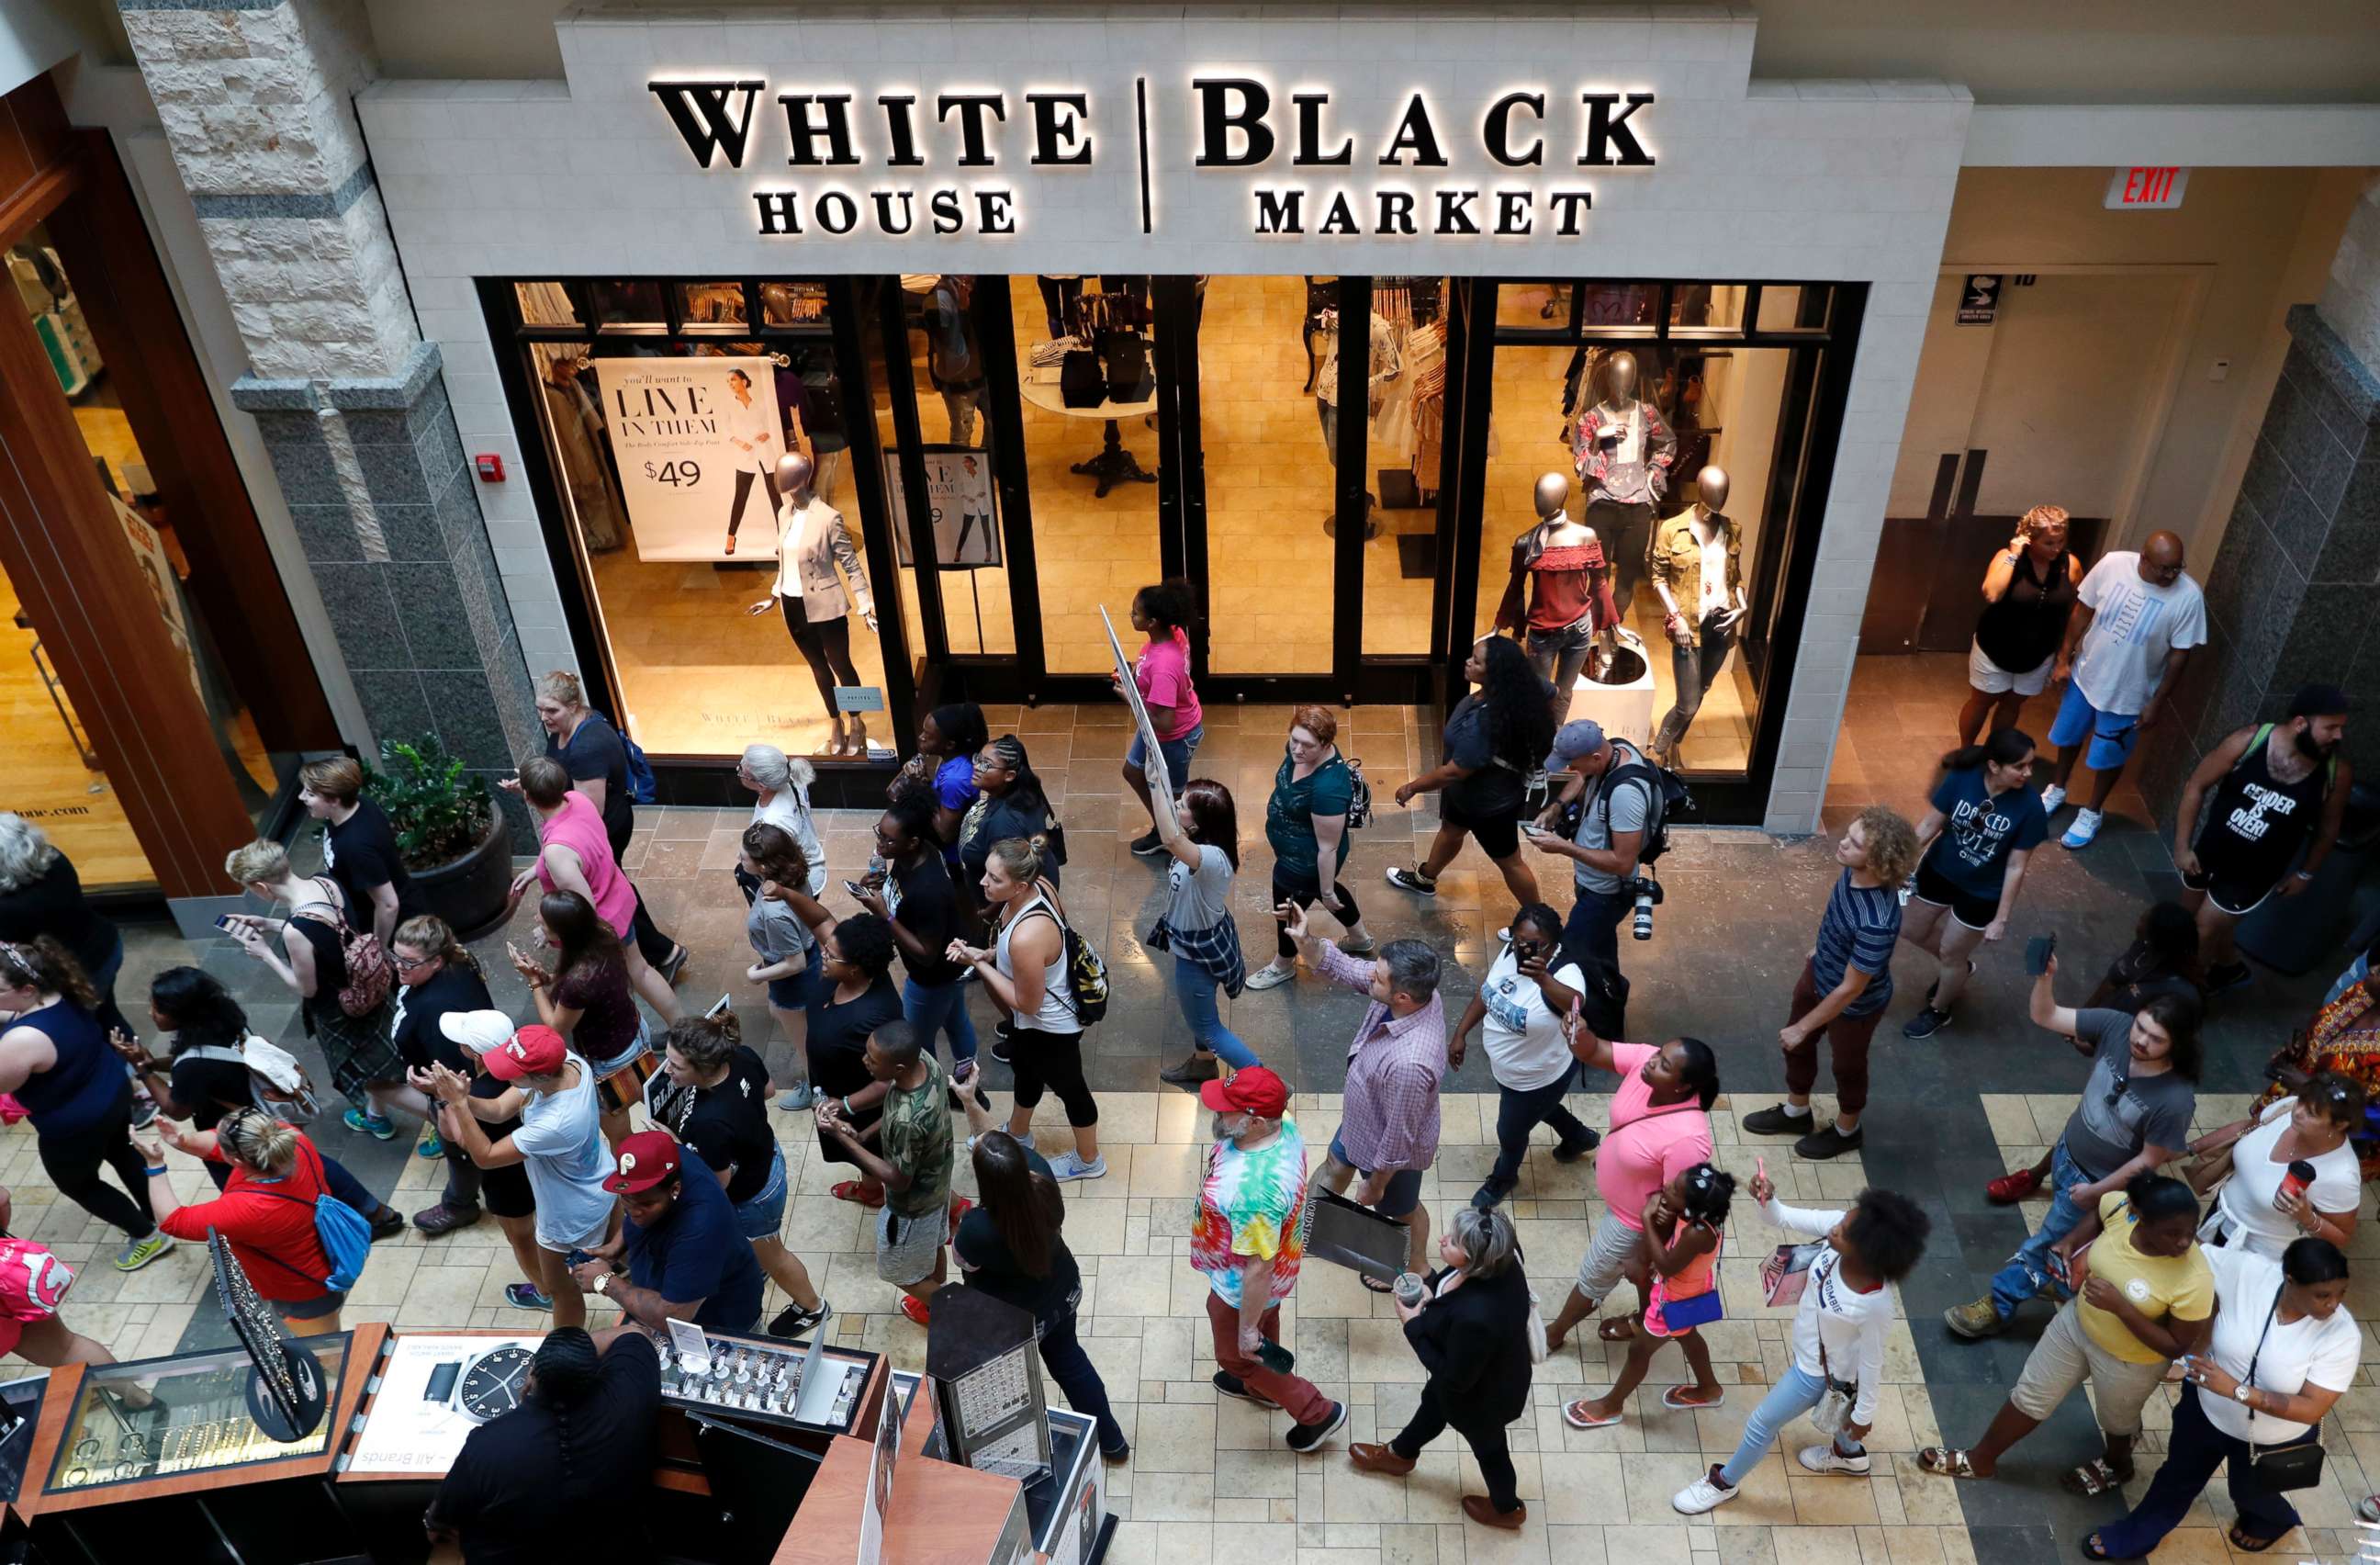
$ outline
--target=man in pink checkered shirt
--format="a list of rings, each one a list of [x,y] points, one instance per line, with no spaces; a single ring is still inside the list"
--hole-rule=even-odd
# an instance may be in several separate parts
[[[1408,1229],[1408,1269],[1426,1274],[1431,1247],[1428,1213],[1419,1201],[1422,1174],[1434,1161],[1440,1132],[1439,1080],[1447,1063],[1446,1022],[1438,995],[1439,962],[1436,950],[1417,939],[1392,940],[1369,960],[1348,957],[1333,941],[1310,935],[1303,908],[1283,902],[1275,911],[1309,966],[1328,981],[1366,994],[1374,1001],[1357,1030],[1348,1058],[1342,1119],[1318,1182],[1342,1193],[1357,1173],[1364,1177],[1351,1198]],[[1375,1291],[1389,1292],[1390,1285],[1365,1275],[1363,1284]]]

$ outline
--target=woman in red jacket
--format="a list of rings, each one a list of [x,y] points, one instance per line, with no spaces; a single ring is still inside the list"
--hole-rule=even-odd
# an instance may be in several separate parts
[[[145,1163],[149,1200],[161,1229],[176,1237],[203,1242],[211,1229],[223,1234],[259,1294],[274,1304],[293,1336],[337,1333],[346,1293],[327,1286],[333,1268],[315,1229],[315,1203],[329,1189],[322,1155],[303,1132],[250,1107],[227,1113],[212,1132],[194,1132],[161,1116],[152,1126],[157,1134],[139,1133],[132,1138]],[[180,1204],[159,1138],[204,1161],[226,1162],[232,1172],[220,1196],[196,1204]]]

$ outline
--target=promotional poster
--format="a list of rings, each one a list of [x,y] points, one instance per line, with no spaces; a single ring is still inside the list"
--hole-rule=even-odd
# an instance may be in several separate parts
[[[928,445],[921,451],[932,519],[936,567],[946,570],[1000,567],[1002,559],[989,451],[965,446]],[[887,452],[888,513],[895,519],[893,530],[899,563],[905,568],[914,564],[897,453]]]
[[[783,418],[775,397],[773,363],[766,358],[706,357],[679,359],[599,359],[593,361],[638,556],[645,561],[771,560],[776,557],[775,465],[785,453]]]

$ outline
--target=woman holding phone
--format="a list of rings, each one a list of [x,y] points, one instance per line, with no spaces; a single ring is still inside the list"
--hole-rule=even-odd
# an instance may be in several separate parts
[[[643,1083],[654,1071],[644,1021],[632,992],[623,942],[588,899],[574,890],[550,891],[539,903],[536,927],[541,941],[558,953],[552,972],[516,947],[507,944],[507,956],[528,986],[542,1023],[557,1032],[594,1070],[604,1141],[614,1148],[630,1131],[628,1107],[641,1098]]]

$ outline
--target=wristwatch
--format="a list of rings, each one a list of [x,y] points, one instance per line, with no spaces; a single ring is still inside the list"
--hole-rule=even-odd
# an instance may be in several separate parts
[[[442,1404],[465,1415],[474,1423],[485,1423],[520,1406],[532,1358],[531,1351],[516,1344],[505,1344],[433,1366],[422,1400]]]
[[[613,1274],[606,1272],[598,1276],[591,1287],[597,1294],[608,1296],[609,1284],[613,1279]]]
[[[2250,1404],[2251,1392],[2252,1388],[2248,1384],[2236,1384],[2233,1396],[2236,1400],[2244,1405]]]

